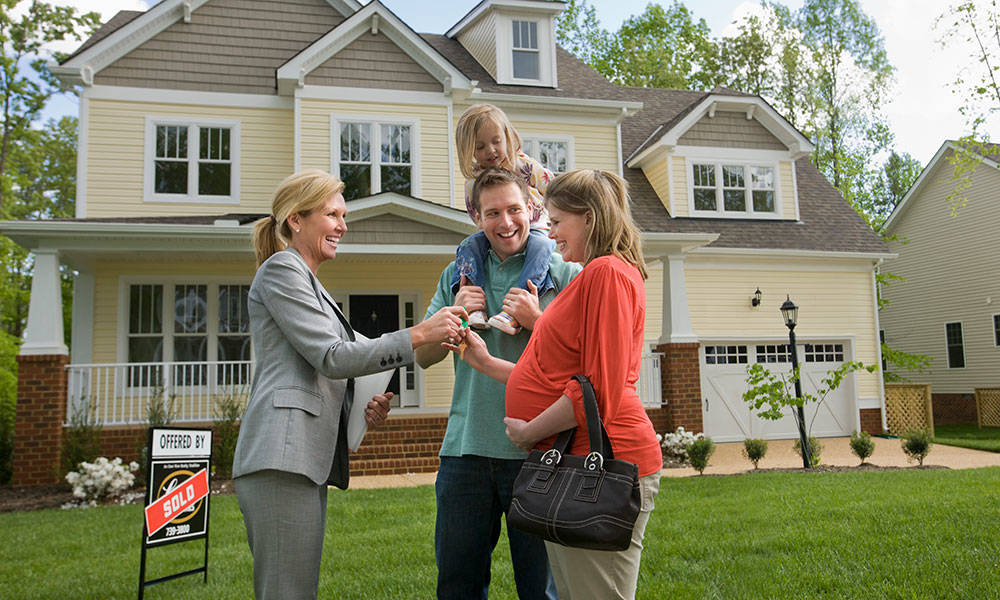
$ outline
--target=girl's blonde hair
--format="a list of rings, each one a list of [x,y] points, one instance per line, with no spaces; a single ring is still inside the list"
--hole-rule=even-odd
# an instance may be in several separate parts
[[[307,215],[313,210],[320,207],[330,198],[344,189],[344,182],[324,171],[314,169],[299,172],[289,176],[279,185],[273,197],[270,215],[255,222],[252,239],[258,267],[273,254],[286,248],[293,236],[287,219],[294,214]]]
[[[505,113],[496,106],[489,104],[477,104],[470,107],[462,114],[456,127],[456,142],[460,169],[464,177],[468,179],[474,179],[478,173],[474,157],[476,141],[476,136],[482,126],[488,123],[495,124],[501,131],[506,140],[507,155],[499,166],[516,173],[516,157],[522,147],[522,140]]]
[[[603,255],[614,255],[636,267],[644,280],[648,277],[641,246],[640,234],[631,216],[626,182],[616,174],[602,170],[573,170],[557,177],[548,185],[545,203],[561,211],[576,214],[590,213],[591,217],[587,229],[587,254],[585,263]]]

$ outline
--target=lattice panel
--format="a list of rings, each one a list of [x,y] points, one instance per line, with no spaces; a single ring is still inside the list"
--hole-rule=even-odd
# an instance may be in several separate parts
[[[886,384],[886,419],[889,432],[895,435],[899,435],[914,429],[922,430],[927,429],[934,435],[933,418],[931,400],[931,386],[926,384]]]
[[[975,393],[979,427],[1000,427],[1000,388],[976,388]]]

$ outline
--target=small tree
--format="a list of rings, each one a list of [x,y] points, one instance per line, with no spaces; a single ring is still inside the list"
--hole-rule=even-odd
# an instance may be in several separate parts
[[[867,432],[861,432],[853,431],[850,440],[850,446],[853,453],[860,459],[862,466],[866,460],[873,454],[875,445],[870,436]]]
[[[746,382],[750,385],[741,397],[749,404],[759,417],[770,420],[779,420],[786,409],[790,409],[794,419],[798,420],[796,408],[812,403],[816,404],[817,409],[806,430],[807,442],[812,443],[811,431],[820,407],[832,391],[838,388],[848,374],[858,370],[864,370],[872,373],[877,370],[877,366],[867,366],[859,361],[848,361],[827,372],[815,394],[811,394],[803,391],[800,398],[795,395],[795,383],[801,378],[801,364],[789,376],[779,373],[774,373],[762,364],[756,363],[748,366]],[[809,452],[812,456],[806,457],[810,465],[814,459],[818,462],[818,452]]]
[[[240,391],[224,395],[218,399],[214,408],[213,434],[214,438],[213,467],[213,476],[222,479],[230,479],[232,475],[232,465],[239,433],[240,422],[244,409],[242,398]]]
[[[902,449],[910,461],[917,460],[919,465],[922,466],[924,460],[929,453],[932,446],[932,439],[928,430],[910,430],[901,436]]]
[[[766,454],[768,447],[767,441],[763,439],[749,438],[744,440],[743,454],[753,465],[754,469],[758,469],[758,464]]]

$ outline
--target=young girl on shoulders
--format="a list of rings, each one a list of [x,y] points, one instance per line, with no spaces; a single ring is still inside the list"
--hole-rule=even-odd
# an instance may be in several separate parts
[[[472,185],[479,174],[487,168],[502,167],[523,178],[528,187],[527,203],[531,228],[518,287],[529,290],[528,281],[532,283],[540,296],[554,285],[547,271],[555,243],[547,237],[548,217],[544,205],[544,193],[554,174],[523,152],[521,138],[503,111],[491,104],[478,104],[468,108],[460,118],[456,128],[456,139],[460,168],[465,178],[465,202],[470,218],[478,225],[479,216],[471,200]],[[483,231],[466,238],[459,246],[456,255],[456,267],[451,285],[454,293],[463,285],[483,285],[484,262],[490,246]],[[502,310],[487,320],[484,311],[475,311],[470,314],[470,326],[480,329],[494,327],[509,334],[517,333],[521,327],[512,316]]]

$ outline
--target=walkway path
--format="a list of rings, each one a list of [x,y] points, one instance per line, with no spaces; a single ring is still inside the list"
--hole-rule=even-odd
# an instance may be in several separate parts
[[[1000,454],[934,444],[924,464],[956,469],[1000,466]],[[731,474],[744,472],[752,469],[751,463],[742,456],[743,442],[718,443],[705,474]],[[351,478],[351,489],[361,489],[431,485],[435,482],[436,472],[398,475],[362,476]],[[909,463],[901,448],[900,440],[873,437],[876,452],[866,461],[878,466],[906,467],[916,463]],[[792,450],[793,440],[771,440],[765,457],[760,464],[760,468],[792,468],[801,467],[801,457]],[[821,464],[841,466],[856,466],[859,461],[851,452],[848,437],[838,438],[821,438],[822,449]],[[692,467],[663,469],[662,476],[677,477],[690,476],[698,474]]]

